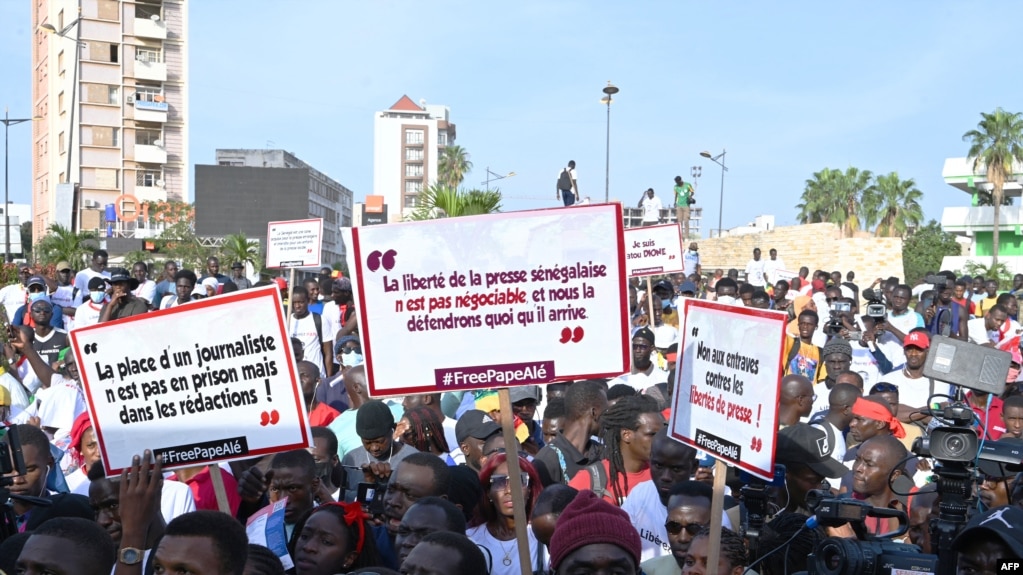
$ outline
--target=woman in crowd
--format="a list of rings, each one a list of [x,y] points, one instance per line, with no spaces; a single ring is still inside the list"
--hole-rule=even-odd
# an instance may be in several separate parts
[[[456,464],[449,454],[450,450],[445,436],[442,422],[437,412],[426,406],[420,406],[408,409],[397,425],[396,432],[396,438],[422,452],[428,452],[444,459],[447,464],[452,466]]]
[[[500,452],[489,457],[480,472],[480,479],[484,492],[474,518],[466,534],[470,539],[488,552],[492,566],[490,575],[519,575],[521,571],[516,537],[510,481],[514,479],[521,482],[525,499],[525,517],[531,517],[534,504],[542,489],[540,478],[535,469],[524,457],[518,457],[521,472],[519,478],[509,477],[506,453]],[[531,571],[535,572],[544,569],[543,565],[535,565],[538,560],[539,545],[531,529],[527,529],[529,544],[529,555],[533,564]]]
[[[294,548],[290,550],[295,563],[296,575],[329,575],[348,572],[359,568],[380,565],[381,561],[368,520],[360,503],[331,503],[322,505],[311,510],[305,520],[295,526],[299,534],[294,543]]]

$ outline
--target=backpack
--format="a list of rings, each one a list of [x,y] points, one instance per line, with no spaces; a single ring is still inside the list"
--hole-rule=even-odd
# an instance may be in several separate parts
[[[565,167],[561,173],[558,180],[558,186],[559,190],[572,190],[573,188],[572,180],[571,176],[569,172],[569,168]]]
[[[591,482],[591,490],[600,497],[608,497],[615,500],[613,493],[608,487],[608,483],[609,479],[602,460],[599,460],[586,466],[585,470],[590,474]],[[617,503],[621,506],[621,500]]]

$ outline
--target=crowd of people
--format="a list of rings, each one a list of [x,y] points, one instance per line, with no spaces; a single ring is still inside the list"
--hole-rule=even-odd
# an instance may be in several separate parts
[[[371,399],[351,282],[326,270],[296,286],[264,275],[253,283],[238,263],[226,277],[213,257],[200,274],[167,261],[155,278],[144,263],[107,270],[107,254],[97,249],[86,269],[76,271],[62,261],[51,278],[23,264],[18,282],[0,289],[0,300],[10,321],[0,392],[4,423],[19,436],[25,471],[3,476],[9,498],[0,533],[0,570],[6,573],[178,573],[331,575],[337,573],[519,575],[525,555],[531,573],[584,574],[702,575],[715,560],[719,573],[780,575],[806,570],[811,552],[827,536],[854,537],[849,528],[810,526],[812,491],[906,512],[910,528],[903,541],[935,554],[928,527],[940,507],[933,459],[910,451],[914,441],[942,423],[931,407],[961,399],[973,411],[975,432],[986,441],[1023,443],[1023,399],[1018,386],[1021,359],[1016,294],[1023,289],[1023,274],[1002,294],[997,280],[933,273],[930,284],[910,287],[894,277],[860,289],[852,273],[801,270],[789,275],[774,249],[764,261],[758,248],[745,269],[702,274],[695,242],[685,254],[686,273],[630,284],[632,366],[628,372],[608,378],[511,388],[512,413],[503,412],[495,389]],[[106,477],[67,333],[72,329],[176,306],[260,285],[277,285],[293,312],[289,332],[312,432],[313,446],[254,459],[165,471],[145,445],[120,477]],[[732,467],[726,475],[718,557],[710,556],[714,460],[667,433],[686,297],[777,311],[789,317],[779,389],[776,462],[784,466],[784,486],[770,488],[768,521],[751,542],[742,480]],[[994,571],[993,560],[1023,555],[1023,483],[1018,465],[981,461],[973,471],[976,502],[952,547],[962,572]],[[924,377],[924,360],[936,334],[1004,350],[1013,358],[1004,395],[997,397]],[[245,525],[277,503],[284,506],[282,522],[272,534],[251,543]],[[873,536],[894,531],[898,521],[869,518],[864,527]],[[515,510],[524,504],[527,538],[517,537]],[[512,497],[514,483],[522,487],[523,502]]]

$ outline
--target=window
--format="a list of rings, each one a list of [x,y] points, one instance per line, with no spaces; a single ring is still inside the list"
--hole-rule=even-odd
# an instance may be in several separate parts
[[[144,19],[150,19],[154,16],[161,17],[161,9],[159,5],[154,5],[137,3],[135,6],[135,18]]]
[[[144,85],[140,84],[135,86],[135,97],[136,101],[153,102],[164,102],[164,99],[162,86]]]
[[[58,141],[59,149],[61,154],[65,153],[65,136],[64,132],[60,132],[58,137]],[[63,181],[63,177],[62,179],[61,181]]]
[[[422,161],[424,156],[422,148],[406,148],[406,161]]]
[[[119,21],[119,2],[116,0],[97,0],[97,17],[102,20]]]
[[[108,103],[114,105],[120,105],[119,86],[109,85],[108,88]]]
[[[65,70],[64,61],[64,52],[62,49],[58,55],[58,69],[61,74],[63,74]]]
[[[419,204],[418,195],[406,195],[404,198],[404,208],[416,208]]]
[[[158,145],[154,142],[161,140],[162,134],[160,130],[136,129],[135,134],[135,141],[136,145]]]
[[[423,173],[423,164],[406,164],[406,168],[405,173],[406,177],[422,177]]]
[[[119,45],[105,42],[87,41],[85,43],[86,49],[83,58],[85,60],[115,63],[119,61],[118,55],[119,53]]]
[[[421,180],[409,180],[405,182],[405,194],[410,195],[419,194],[422,190],[423,184]]]
[[[138,47],[136,50],[136,60],[140,62],[149,63],[159,63],[163,61],[162,56],[162,51],[159,49]]]
[[[440,131],[442,132],[438,132],[438,146],[445,146],[447,145],[447,141],[448,135],[446,132]]]
[[[62,92],[58,94],[58,106],[59,114],[64,114],[65,112],[64,99],[64,93]]]
[[[424,138],[424,134],[423,130],[406,130],[406,144],[417,144],[419,145],[423,144]]]
[[[155,170],[136,170],[136,186],[147,187],[153,187],[157,186],[157,182],[162,180],[162,172]]]
[[[117,147],[119,144],[119,128],[96,126],[90,127],[83,127],[82,134],[83,145],[89,145],[107,147]]]
[[[116,105],[120,104],[119,97],[119,87],[115,85],[99,84],[82,84],[82,101],[90,103],[105,104],[112,104]]]

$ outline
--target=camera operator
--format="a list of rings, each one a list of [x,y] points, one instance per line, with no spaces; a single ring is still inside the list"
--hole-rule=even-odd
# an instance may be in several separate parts
[[[838,334],[851,341],[852,358],[849,369],[862,375],[864,387],[870,387],[879,381],[881,374],[891,372],[894,366],[881,348],[877,345],[878,329],[872,322],[872,329],[854,330],[857,326],[855,313],[851,310],[847,312],[840,312],[839,317],[844,327]],[[843,298],[842,302],[852,302]]]
[[[798,513],[808,516],[813,515],[806,503],[806,495],[810,490],[822,488],[822,484],[827,478],[836,479],[847,473],[848,469],[832,457],[835,444],[829,441],[829,434],[825,430],[801,423],[783,428],[778,433],[776,456],[777,463],[784,465],[786,469],[786,478],[785,499],[777,502],[785,511]]]
[[[957,553],[957,575],[973,574],[980,575],[1000,573],[999,564],[1001,559],[1023,557],[1023,510],[1017,507],[1004,506],[974,516],[953,542],[951,549]]]
[[[982,459],[979,463],[979,471],[981,475],[981,481],[977,487],[977,495],[983,504],[985,509],[992,509],[1010,504],[1010,497],[1017,482],[1016,474],[1008,469],[1009,465]],[[1000,442],[1017,446],[1023,445],[1023,440],[1013,439],[1006,439]]]
[[[923,312],[926,327],[931,335],[942,335],[968,342],[968,328],[969,316],[966,308],[953,301],[953,288],[946,277],[944,285],[935,284],[935,296]]]

